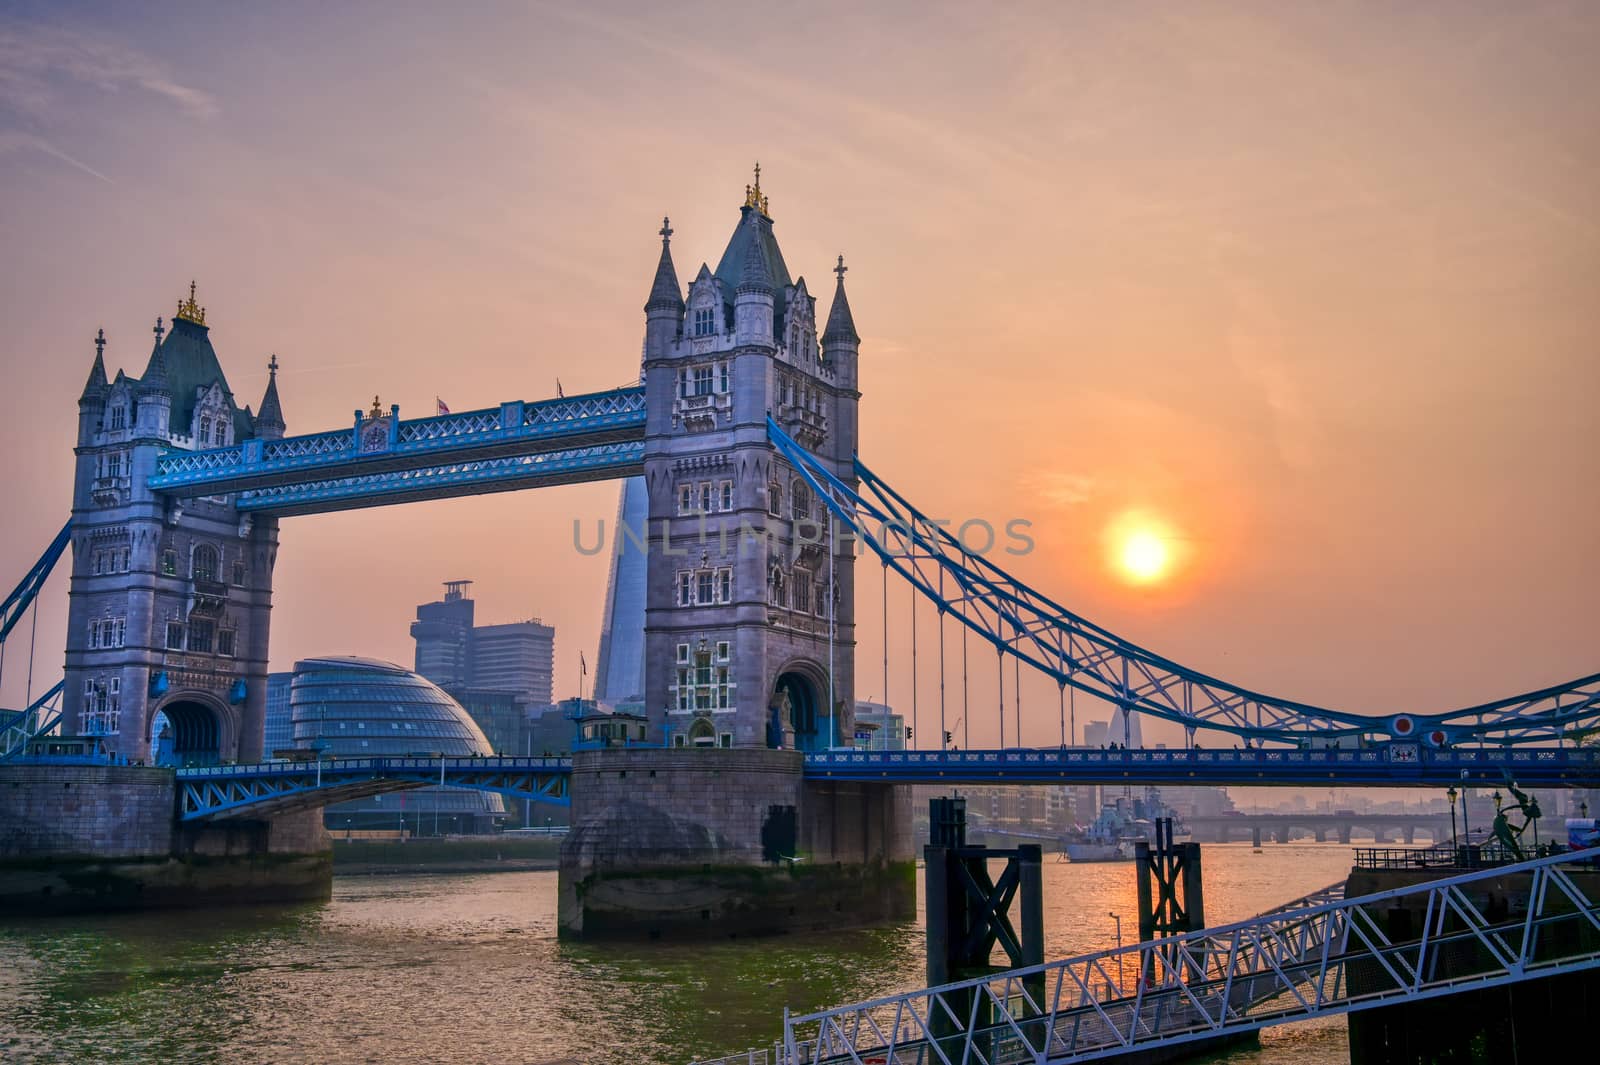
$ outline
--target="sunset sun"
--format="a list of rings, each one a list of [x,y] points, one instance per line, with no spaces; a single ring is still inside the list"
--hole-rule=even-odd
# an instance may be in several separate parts
[[[1144,512],[1129,512],[1114,520],[1105,531],[1109,566],[1123,582],[1134,585],[1156,585],[1171,578],[1177,559],[1175,550],[1176,538],[1171,527],[1159,518]]]

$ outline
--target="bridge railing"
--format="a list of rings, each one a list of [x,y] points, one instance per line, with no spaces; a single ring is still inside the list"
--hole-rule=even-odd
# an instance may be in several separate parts
[[[1338,1013],[1600,966],[1600,902],[1592,885],[1579,885],[1563,862],[1600,860],[1600,848],[1437,880],[1417,886],[1275,913],[1230,925],[798,1016],[786,1015],[782,1065],[883,1062],[1066,1061],[1124,1050],[1196,1041],[1325,1013]],[[1471,899],[1480,882],[1512,872],[1530,876],[1527,911],[1510,921],[1490,922]],[[1391,942],[1373,913],[1408,902],[1426,915],[1419,939]]]

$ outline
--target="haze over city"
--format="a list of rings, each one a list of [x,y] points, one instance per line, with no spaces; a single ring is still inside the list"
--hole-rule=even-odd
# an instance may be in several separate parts
[[[259,405],[271,353],[291,434],[343,427],[377,395],[407,416],[476,409],[633,381],[662,215],[671,215],[679,275],[722,253],[756,161],[790,270],[824,294],[842,252],[861,345],[861,458],[939,517],[1030,521],[1035,551],[999,561],[1074,610],[1172,658],[1275,694],[1356,711],[1441,710],[1592,672],[1600,569],[1593,411],[1600,248],[1593,177],[1600,155],[1596,94],[1574,90],[1600,46],[1600,11],[1583,4],[1273,6],[828,7],[795,18],[752,10],[511,5],[462,14],[422,8],[134,8],[19,3],[0,19],[0,228],[13,268],[0,295],[1,425],[14,506],[0,533],[0,558],[20,573],[67,516],[77,398],[103,326],[110,370],[142,371],[155,324],[194,282],[238,401]],[[449,578],[474,578],[481,617],[557,626],[557,694],[576,693],[579,651],[594,659],[607,564],[573,549],[573,522],[614,521],[616,485],[605,483],[286,519],[274,585],[273,669],[307,655],[355,652],[408,663],[410,611]],[[860,567],[858,696],[881,699],[878,568]],[[59,672],[66,572],[41,600],[36,675]],[[906,654],[904,586],[890,588],[894,655]],[[6,705],[18,703],[25,674],[13,661],[3,674]],[[993,709],[970,722],[974,746],[994,739]],[[1053,684],[1024,679],[1024,697],[1054,703]],[[910,710],[903,669],[887,700]],[[1055,743],[1050,719],[1024,739]]]

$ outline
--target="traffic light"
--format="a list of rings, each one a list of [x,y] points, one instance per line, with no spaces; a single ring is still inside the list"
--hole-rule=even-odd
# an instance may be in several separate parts
[[[913,731],[912,727],[908,726],[905,729],[905,738],[908,742],[911,740],[913,735]]]
[[[952,738],[952,733],[947,730],[943,732],[944,743],[948,746],[951,742]]]

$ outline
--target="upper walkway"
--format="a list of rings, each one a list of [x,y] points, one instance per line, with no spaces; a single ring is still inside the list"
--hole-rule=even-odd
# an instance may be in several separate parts
[[[237,509],[286,516],[635,475],[642,472],[645,403],[642,385],[536,402],[508,402],[496,408],[408,420],[387,416],[375,420],[358,415],[353,427],[275,440],[252,439],[233,446],[193,451],[172,450],[162,456],[147,483],[152,490],[184,497],[238,493]]]

